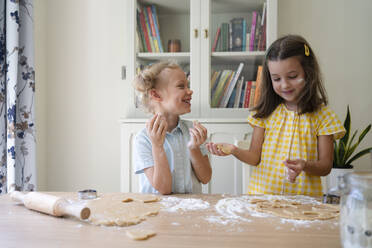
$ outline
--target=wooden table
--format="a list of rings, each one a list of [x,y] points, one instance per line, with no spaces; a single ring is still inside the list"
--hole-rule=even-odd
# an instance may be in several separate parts
[[[297,224],[285,221],[278,217],[251,217],[252,222],[240,222],[227,224],[213,223],[207,220],[207,216],[214,216],[218,215],[214,207],[217,201],[228,196],[220,195],[184,195],[176,197],[199,198],[210,203],[210,207],[204,210],[177,212],[160,211],[157,216],[149,217],[143,222],[135,226],[123,227],[111,227],[97,226],[71,218],[62,218],[54,217],[27,209],[23,206],[12,201],[8,195],[1,195],[0,200],[0,247],[108,247],[234,247],[264,247],[287,248],[291,247],[312,248],[325,247],[329,248],[341,247],[339,232],[338,219],[323,221],[317,221],[305,224]],[[157,235],[145,241],[133,241],[126,236],[125,231],[133,227],[154,229]]]

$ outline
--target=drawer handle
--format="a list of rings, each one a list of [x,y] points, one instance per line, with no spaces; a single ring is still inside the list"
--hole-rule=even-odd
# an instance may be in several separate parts
[[[208,37],[208,29],[204,29],[205,35],[206,40]]]
[[[198,36],[198,29],[194,29],[194,37],[197,38]]]

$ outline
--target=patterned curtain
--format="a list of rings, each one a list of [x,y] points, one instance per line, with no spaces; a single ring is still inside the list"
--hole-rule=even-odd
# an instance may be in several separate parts
[[[30,191],[36,190],[36,180],[35,151],[36,145],[34,115],[35,78],[34,65],[33,22],[33,4],[32,0],[0,0],[0,113],[0,195],[13,190]]]

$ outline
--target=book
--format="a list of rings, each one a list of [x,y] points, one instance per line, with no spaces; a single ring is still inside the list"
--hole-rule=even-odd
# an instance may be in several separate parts
[[[228,101],[237,82],[244,66],[244,63],[240,63],[236,72],[231,82],[226,90],[221,102],[220,107],[226,107],[228,103]]]
[[[236,86],[236,93],[234,101],[234,105],[233,106],[234,108],[238,108],[239,106],[242,90],[242,88],[244,80],[244,76],[242,76],[240,80],[238,82]]]
[[[221,26],[220,28],[219,26],[216,32],[215,38],[213,43],[212,52],[215,52],[217,48],[217,46],[219,39],[221,30]]]
[[[245,19],[243,19],[243,23],[242,36],[243,41],[242,42],[242,51],[246,51],[246,45],[247,41],[246,37],[248,36],[246,36],[247,24]]]
[[[261,28],[261,24],[260,26],[261,20],[261,16],[258,12],[257,14],[256,27],[255,31],[254,46],[254,51],[258,50],[258,44],[259,36]]]
[[[216,87],[218,84],[217,82],[219,81],[222,71],[217,71],[213,73],[211,80],[210,91],[211,89],[211,95],[212,97],[215,91]]]
[[[252,13],[252,21],[250,33],[251,37],[250,38],[250,47],[249,51],[254,51],[255,32],[256,28],[257,13],[258,12],[254,11]]]
[[[224,70],[221,75],[217,83],[216,88],[213,93],[211,97],[212,97],[211,104],[212,107],[218,107],[219,102],[220,98],[223,93],[224,87],[227,81],[228,81],[228,77],[230,76],[232,71],[230,70]]]
[[[247,81],[245,81],[243,80],[241,93],[240,96],[239,104],[239,108],[243,108],[244,107],[245,93],[245,92]]]
[[[146,9],[149,20],[150,28],[151,32],[151,36],[156,37],[155,25],[154,24],[154,19],[152,15],[152,13],[151,6],[146,6]]]
[[[254,98],[256,86],[256,81],[252,81],[251,91],[250,92],[249,103],[248,108],[249,108],[253,107],[254,103]]]
[[[156,6],[155,5],[151,5],[153,20],[154,18],[154,23],[156,35],[156,39],[157,39],[160,52],[164,52],[160,35],[160,31],[159,31],[160,29],[158,19],[156,8]]]
[[[253,106],[256,106],[259,100],[261,92],[261,88],[262,74],[262,65],[260,65],[259,67],[258,65],[256,80],[256,86],[255,95],[254,99]]]
[[[147,52],[152,52],[152,48],[151,46],[149,37],[148,32],[146,27],[146,23],[145,18],[143,11],[143,8],[141,8],[140,11],[140,18],[141,28],[144,34],[144,38],[145,38]]]
[[[146,27],[149,40],[151,48],[152,53],[153,52],[157,52],[155,48],[154,40],[152,36],[151,31],[149,20],[148,13],[147,15],[146,7],[142,7],[142,11],[144,15],[145,21],[145,27]]]
[[[231,31],[232,47],[232,51],[242,51],[243,43],[243,29],[244,31],[243,24],[243,18],[235,18],[231,20]]]
[[[249,106],[250,97],[251,93],[252,81],[247,81],[247,85],[245,91],[244,99],[244,103],[243,107],[246,108],[250,107]]]
[[[141,45],[140,48],[140,52],[148,52],[147,50],[146,43],[143,31],[141,27],[140,14],[139,10],[137,8],[136,22],[137,20],[137,31],[139,34],[141,42],[140,41]]]
[[[229,99],[226,107],[229,108],[233,108],[234,106],[235,96],[237,92],[236,93],[237,89],[237,86],[235,86]]]
[[[228,31],[229,29],[228,36],[228,49],[226,50],[231,51],[232,51],[232,41],[233,43],[232,38],[232,26],[231,21],[228,25]]]

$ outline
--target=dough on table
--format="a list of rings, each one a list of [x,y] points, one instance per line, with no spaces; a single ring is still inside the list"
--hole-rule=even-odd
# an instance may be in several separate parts
[[[338,204],[337,206],[329,204],[314,204],[308,203],[304,204],[300,202],[296,201],[292,201],[281,199],[266,200],[264,199],[253,199],[249,202],[255,205],[254,210],[265,213],[269,213],[283,218],[299,220],[325,220],[334,218],[338,216],[340,211]]]
[[[128,193],[125,198],[123,198],[122,202],[126,202],[137,201],[145,203],[155,202],[159,201],[159,197],[155,195],[149,194],[134,194]]]
[[[149,216],[156,215],[159,211],[161,207],[161,203],[153,202],[155,197],[157,196],[142,195],[138,194],[116,193],[109,194],[104,194],[96,199],[91,200],[87,201],[86,206],[90,208],[91,212],[90,218],[88,220],[92,223],[98,225],[112,226],[113,225],[122,226],[126,226],[138,224],[144,220]],[[129,198],[134,199],[133,201],[127,202],[122,201]],[[152,202],[146,202],[150,199]]]
[[[141,229],[130,229],[132,230],[127,230],[126,233],[127,236],[134,240],[144,240],[149,238],[153,236],[155,236],[156,233],[155,232],[151,230]]]

